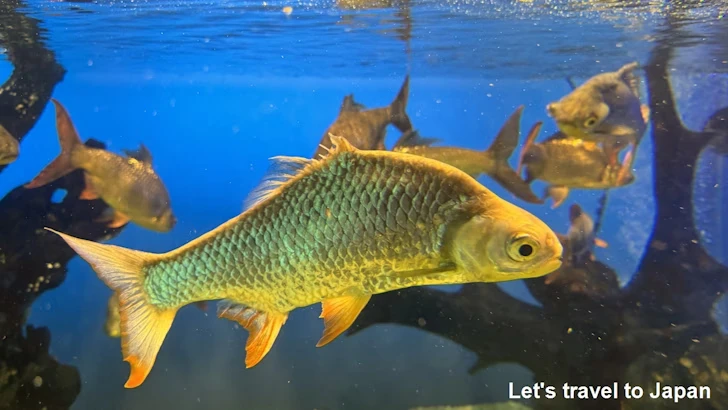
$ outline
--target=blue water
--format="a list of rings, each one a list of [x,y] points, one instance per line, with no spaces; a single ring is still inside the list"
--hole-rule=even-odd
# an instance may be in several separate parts
[[[650,43],[642,40],[659,22],[659,13],[635,10],[603,13],[603,19],[593,19],[594,10],[564,9],[558,13],[544,12],[542,3],[499,3],[500,10],[491,10],[495,3],[455,2],[437,6],[427,1],[412,7],[411,56],[406,55],[407,43],[396,38],[398,24],[391,8],[345,13],[329,4],[294,3],[291,17],[280,12],[285,2],[144,2],[91,3],[31,2],[29,12],[44,21],[50,45],[69,72],[53,94],[67,108],[83,139],[96,138],[117,153],[144,143],[154,155],[154,167],[168,188],[178,223],[170,233],[160,234],[130,224],[111,243],[152,252],[170,251],[240,213],[243,200],[267,170],[269,157],[278,155],[311,156],[326,127],[335,119],[343,96],[351,92],[366,107],[384,106],[393,99],[409,66],[412,76],[407,112],[422,136],[442,138],[444,144],[484,150],[514,107],[524,104],[522,134],[536,121],[545,120],[542,136],[556,131],[545,115],[545,105],[570,91],[563,76],[574,73],[579,81],[601,70],[612,70],[633,59],[645,62]],[[397,408],[442,404],[461,405],[506,399],[508,381],[530,383],[528,370],[504,363],[471,376],[466,373],[476,356],[445,338],[410,328],[380,324],[319,349],[314,347],[323,329],[319,305],[293,312],[268,357],[253,369],[244,369],[245,330],[190,306],[180,311],[146,382],[136,390],[123,389],[129,366],[121,360],[119,340],[107,338],[102,329],[109,292],[86,263],[75,257],[62,287],[44,294],[34,305],[28,323],[49,328],[53,336],[51,352],[61,362],[79,367],[83,385],[73,409],[231,408],[352,409]],[[651,141],[646,137],[636,158],[636,182],[611,194],[601,236],[610,247],[596,250],[597,258],[615,268],[624,284],[639,263],[654,217],[651,165]],[[2,173],[0,192],[5,192],[29,180],[59,153],[53,112],[50,106],[23,142],[19,159]],[[700,83],[690,76],[677,86],[680,103],[695,108],[685,124],[697,130],[714,108],[728,105],[728,92],[713,92],[707,105],[696,88],[706,93],[727,81],[722,75]],[[497,194],[538,215],[558,233],[568,230],[568,205],[575,202],[593,214],[600,192],[573,191],[565,205],[556,209],[522,203],[485,176],[479,180]],[[718,229],[708,220],[712,255],[726,255],[727,220]],[[500,285],[523,300],[536,303],[520,281]],[[726,161],[716,157],[702,170],[711,176],[725,175]],[[577,16],[592,24],[564,26],[565,18]],[[386,143],[390,148],[400,133],[391,127]],[[8,76],[11,66],[0,63],[0,79]],[[533,191],[540,194],[544,185],[535,182]]]

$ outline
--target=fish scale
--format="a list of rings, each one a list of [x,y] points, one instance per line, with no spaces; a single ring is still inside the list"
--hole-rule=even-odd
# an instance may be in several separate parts
[[[149,267],[145,286],[154,304],[164,307],[175,307],[200,300],[216,299],[243,296],[247,304],[283,312],[313,303],[309,289],[299,289],[300,295],[289,294],[287,298],[262,296],[276,293],[287,276],[303,275],[310,287],[319,286],[324,280],[340,284],[344,289],[360,281],[359,274],[348,274],[367,264],[366,259],[393,258],[404,259],[423,252],[433,258],[439,258],[437,246],[440,239],[435,235],[419,235],[417,225],[431,227],[434,213],[453,196],[451,190],[424,175],[412,179],[415,170],[397,168],[383,159],[357,168],[362,159],[343,155],[337,161],[328,165],[321,177],[284,192],[265,208],[252,214],[220,235],[193,250],[187,255]],[[409,182],[422,181],[426,194],[421,199],[422,189],[400,189]],[[240,255],[239,263],[231,264],[225,255]],[[316,208],[310,208],[311,195],[322,200]],[[321,271],[322,262],[324,268],[338,270],[331,273]],[[305,214],[309,221],[300,223]]]
[[[246,367],[255,366],[267,355],[292,309],[321,302],[325,329],[317,347],[328,344],[350,327],[373,294],[414,286],[511,280],[545,275],[560,267],[562,248],[555,234],[535,216],[497,197],[466,174],[444,163],[412,155],[379,151],[358,151],[342,137],[330,136],[337,147],[322,161],[288,157],[283,164],[289,179],[273,173],[249,198],[247,211],[185,245],[164,254],[154,254],[91,242],[56,232],[93,267],[103,281],[119,295],[124,360],[130,363],[131,371],[125,387],[137,387],[146,379],[179,308],[192,302],[221,299],[217,316],[236,321],[250,332],[246,345]]]

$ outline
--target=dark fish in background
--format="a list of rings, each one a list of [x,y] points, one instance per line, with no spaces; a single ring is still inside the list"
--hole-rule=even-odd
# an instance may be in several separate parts
[[[389,106],[367,110],[364,106],[355,102],[351,94],[345,97],[338,116],[332,125],[325,132],[315,153],[313,158],[319,158],[327,153],[327,149],[331,147],[332,143],[329,137],[330,134],[343,136],[356,148],[364,150],[386,150],[384,142],[386,134],[386,127],[391,124],[398,128],[402,133],[412,130],[412,125],[406,111],[409,89],[409,75],[408,75],[395,99]]]
[[[594,260],[593,250],[595,245],[604,249],[609,245],[604,241],[596,237],[594,230],[594,220],[577,204],[573,204],[569,209],[569,214],[570,226],[566,236],[572,257],[572,263],[575,265],[583,264],[586,259]]]
[[[555,134],[542,142],[536,144],[535,140],[542,126],[542,122],[537,122],[529,132],[526,142],[522,148],[517,171],[518,176],[525,169],[525,182],[529,184],[537,179],[545,182],[550,185],[546,190],[546,195],[554,195],[552,208],[559,206],[568,195],[569,188],[590,189],[597,189],[602,190],[624,186],[633,182],[635,178],[628,164],[631,162],[632,151],[630,150],[622,164],[610,165],[607,155],[597,143],[576,138],[567,137],[560,133]]]
[[[542,204],[542,200],[532,192],[528,183],[524,182],[509,164],[508,161],[519,142],[521,116],[524,106],[519,106],[504,124],[491,145],[485,150],[479,151],[456,147],[431,146],[439,139],[429,138],[422,138],[417,131],[411,131],[403,134],[394,146],[393,151],[421,156],[440,161],[455,167],[461,170],[476,179],[483,174],[487,174],[504,188],[519,198],[529,203]]]
[[[1,124],[0,126],[0,165],[6,165],[11,163],[15,161],[19,154],[19,144],[16,138],[11,135]]]
[[[116,213],[110,217],[110,227],[119,227],[130,221],[150,230],[166,232],[172,229],[176,221],[171,209],[169,195],[163,183],[153,169],[151,163],[151,156],[143,145],[138,151],[126,151],[131,157],[123,157],[101,149],[89,148],[83,144],[65,108],[57,101],[52,99],[56,109],[56,125],[61,147],[61,154],[37,175],[32,181],[24,186],[28,189],[37,188],[53,181],[77,169],[83,169],[87,186],[81,195],[82,199],[103,199]]]
[[[635,151],[646,129],[649,118],[649,108],[640,102],[639,80],[633,71],[638,67],[638,63],[634,62],[625,65],[616,71],[595,75],[558,101],[547,104],[547,112],[556,122],[561,132],[570,137],[602,143],[610,164],[616,164],[619,152],[627,146],[631,146],[632,157],[629,163],[630,167],[636,153]]]
[[[179,308],[198,301],[222,299],[217,316],[235,321],[248,330],[245,365],[252,368],[267,355],[292,310],[321,302],[324,333],[317,346],[326,346],[352,325],[373,294],[416,286],[504,281],[543,276],[561,267],[563,248],[555,234],[540,218],[504,200],[461,171],[441,162],[411,155],[379,150],[356,150],[344,137],[330,136],[335,146],[323,160],[294,157],[277,157],[285,173],[282,181],[268,180],[255,190],[254,201],[244,212],[177,249],[164,253],[150,253],[89,241],[57,232],[97,273],[104,283],[119,294],[123,358],[132,366],[125,388],[141,386],[149,373]]]

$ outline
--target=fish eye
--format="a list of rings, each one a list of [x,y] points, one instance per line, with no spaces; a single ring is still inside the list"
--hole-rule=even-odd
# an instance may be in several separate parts
[[[595,125],[597,121],[597,119],[595,116],[591,116],[584,122],[584,126],[587,127],[591,127]]]
[[[535,256],[538,245],[530,236],[521,234],[519,235],[515,235],[508,244],[507,253],[509,257],[515,261],[520,262],[527,261]]]

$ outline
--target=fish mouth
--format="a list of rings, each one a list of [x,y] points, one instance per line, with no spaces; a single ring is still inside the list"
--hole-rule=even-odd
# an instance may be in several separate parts
[[[18,158],[18,154],[9,154],[8,153],[0,155],[0,165],[5,165],[9,164],[13,162]]]
[[[533,277],[538,277],[546,275],[551,273],[555,271],[561,267],[563,263],[563,256],[560,256],[553,258],[545,263],[535,271]]]

